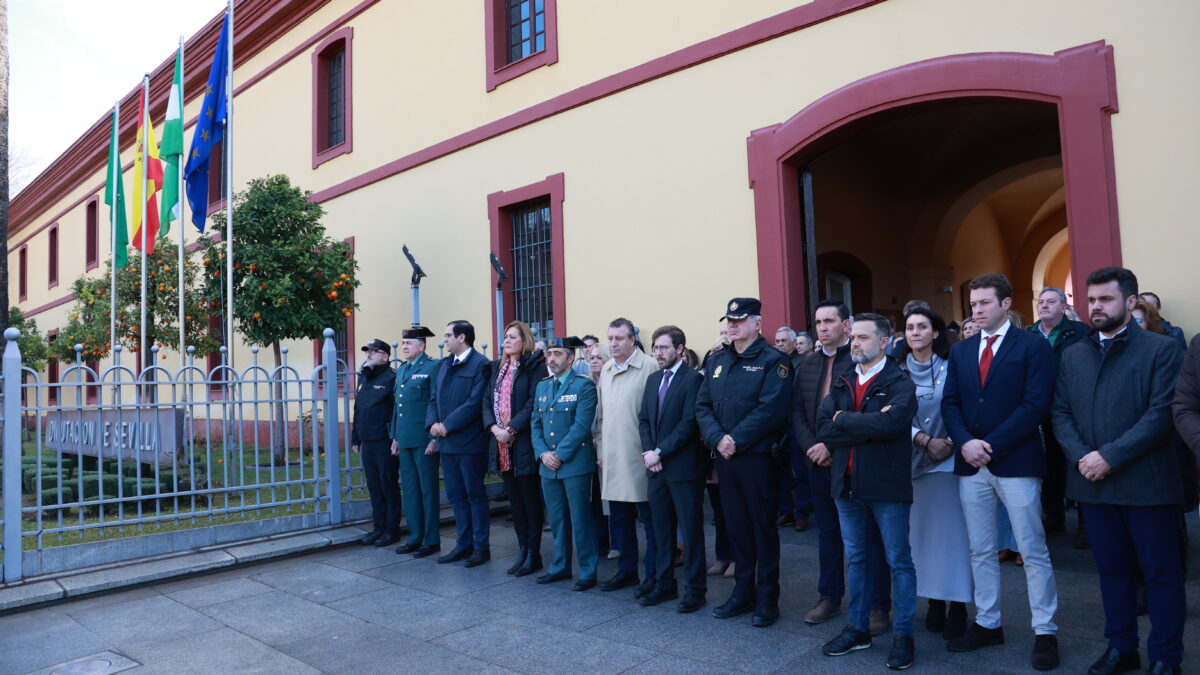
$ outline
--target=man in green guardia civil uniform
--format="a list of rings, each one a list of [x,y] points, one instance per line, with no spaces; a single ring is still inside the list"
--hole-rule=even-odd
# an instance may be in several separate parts
[[[576,349],[585,346],[578,338],[550,338],[546,344],[546,363],[552,374],[537,384],[530,431],[553,536],[553,560],[546,574],[539,576],[536,583],[547,584],[572,578],[570,532],[579,558],[580,572],[572,591],[585,591],[596,585],[598,554],[591,504],[592,475],[596,469],[596,456],[591,430],[595,415],[597,398],[595,386],[589,377],[577,375],[572,368]]]
[[[438,462],[436,441],[424,427],[431,389],[441,363],[425,354],[426,338],[435,336],[427,327],[418,326],[402,332],[401,353],[405,361],[396,371],[395,405],[389,430],[392,454],[398,455],[402,493],[403,510],[406,514],[409,534],[407,543],[395,549],[397,554],[410,554],[418,559],[440,552]]]

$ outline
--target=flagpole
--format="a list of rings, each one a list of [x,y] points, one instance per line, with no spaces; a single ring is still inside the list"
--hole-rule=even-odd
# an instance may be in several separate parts
[[[226,87],[226,118],[224,136],[226,145],[223,160],[226,164],[226,183],[225,187],[226,201],[226,253],[227,317],[226,342],[229,365],[233,365],[235,351],[233,347],[234,327],[233,234],[233,210],[234,204],[233,191],[232,158],[233,154],[232,131],[233,107],[233,79],[234,61],[233,57],[234,35],[234,0],[229,0],[228,7],[230,29],[228,37]]]
[[[185,261],[185,237],[184,233],[186,193],[184,183],[184,168],[186,153],[182,153],[176,156],[178,182],[177,203],[179,211],[177,222],[179,239],[178,252],[178,299],[179,336],[178,349],[181,362],[181,368],[186,366],[186,352],[185,305],[184,297],[185,279],[184,265]],[[183,90],[185,79],[183,71],[184,55],[184,38],[181,34],[179,41],[180,84],[179,99],[179,106],[182,110],[185,99]],[[182,124],[182,116],[179,123]]]
[[[112,204],[110,208],[110,340],[110,354],[115,354],[115,347],[117,339],[116,318],[116,284],[117,268],[116,262],[117,232],[117,216],[120,205],[116,188],[112,188]],[[117,162],[111,162],[109,181],[109,186],[115,186],[121,171],[119,136],[120,99],[114,103],[114,113],[112,122],[115,130],[114,135],[117,140]]]
[[[142,155],[141,197],[139,206],[141,213],[140,227],[141,247],[140,286],[141,318],[139,360],[143,370],[147,365],[147,286],[148,280],[147,271],[147,231],[148,227],[147,214],[149,159],[148,148],[149,126],[148,73],[143,80],[142,105],[142,117],[140,121],[142,125],[141,143],[139,150]]]

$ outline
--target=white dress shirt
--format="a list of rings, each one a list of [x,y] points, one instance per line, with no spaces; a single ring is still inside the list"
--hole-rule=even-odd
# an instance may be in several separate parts
[[[1011,326],[1011,322],[1007,320],[996,332],[992,333],[981,330],[980,335],[980,345],[978,355],[981,361],[985,349],[988,345],[987,338],[994,336],[999,336],[992,346],[992,357],[996,355],[1005,336]]]

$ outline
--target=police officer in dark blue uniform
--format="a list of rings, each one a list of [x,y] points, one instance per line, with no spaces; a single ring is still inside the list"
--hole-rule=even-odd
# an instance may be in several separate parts
[[[361,461],[372,505],[373,531],[360,540],[362,545],[389,546],[397,541],[401,515],[401,494],[398,482],[399,461],[391,452],[388,429],[394,403],[395,374],[389,364],[391,350],[389,344],[375,338],[360,349],[368,355],[359,378],[359,386],[355,401],[351,443],[353,452],[361,452]]]
[[[697,396],[697,420],[705,443],[714,450],[722,506],[733,550],[736,584],[728,601],[712,610],[715,618],[730,618],[754,610],[752,625],[759,627],[771,626],[778,618],[780,541],[775,523],[779,499],[780,466],[774,455],[785,452],[793,370],[788,359],[761,336],[761,303],[755,298],[735,298],[729,302],[724,317],[731,344],[708,358],[704,381]]]

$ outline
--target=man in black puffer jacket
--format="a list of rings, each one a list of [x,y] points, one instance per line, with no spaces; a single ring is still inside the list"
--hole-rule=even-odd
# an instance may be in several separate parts
[[[817,418],[817,438],[832,450],[832,493],[840,516],[848,569],[848,584],[851,600],[850,621],[842,633],[822,646],[823,653],[832,657],[870,646],[869,617],[871,586],[867,569],[868,513],[874,516],[880,532],[893,585],[893,641],[886,665],[892,669],[907,669],[914,660],[913,618],[916,600],[916,579],[909,542],[909,514],[912,502],[911,457],[911,421],[917,409],[915,385],[884,352],[892,332],[891,322],[879,314],[857,314],[851,328],[851,355],[856,367],[841,374],[820,406]]]
[[[388,427],[393,415],[395,374],[389,364],[390,346],[382,340],[374,339],[361,348],[368,355],[359,378],[359,386],[355,400],[351,444],[353,452],[361,452],[363,469],[372,505],[373,530],[360,541],[363,545],[388,546],[398,541],[402,496],[399,487],[399,458],[391,453]]]

